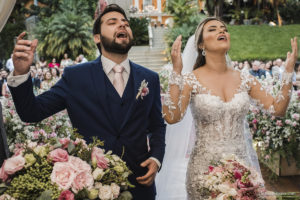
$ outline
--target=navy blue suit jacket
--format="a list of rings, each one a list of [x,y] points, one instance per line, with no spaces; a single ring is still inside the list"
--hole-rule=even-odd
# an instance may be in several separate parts
[[[134,173],[134,177],[145,175],[147,169],[140,167],[140,164],[151,156],[156,158],[162,163],[165,150],[165,126],[161,111],[161,104],[159,76],[154,72],[134,63],[130,62],[131,71],[134,81],[134,101],[132,101],[124,120],[119,129],[113,125],[108,105],[104,76],[106,76],[103,70],[100,56],[96,60],[89,62],[66,68],[62,77],[51,89],[38,96],[34,97],[32,82],[31,78],[17,87],[10,87],[14,102],[18,113],[21,119],[26,122],[38,122],[66,108],[74,128],[78,129],[78,132],[84,136],[88,142],[92,136],[96,136],[105,142],[104,149],[111,150],[120,156],[124,150],[124,159]],[[136,99],[135,97],[143,80],[148,81],[149,94],[142,99],[140,98]],[[150,151],[148,151],[147,144],[147,135],[150,135]]]

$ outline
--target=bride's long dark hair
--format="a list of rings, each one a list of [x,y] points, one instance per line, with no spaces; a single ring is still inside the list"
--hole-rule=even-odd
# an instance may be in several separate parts
[[[199,24],[195,32],[195,40],[196,48],[198,52],[198,56],[195,63],[193,68],[194,70],[200,67],[205,65],[206,64],[206,60],[205,56],[202,55],[203,49],[199,48],[199,45],[203,43],[203,28],[206,23],[210,21],[216,20],[221,22],[222,23],[226,26],[226,25],[221,19],[214,17],[209,17],[205,19],[200,23]]]

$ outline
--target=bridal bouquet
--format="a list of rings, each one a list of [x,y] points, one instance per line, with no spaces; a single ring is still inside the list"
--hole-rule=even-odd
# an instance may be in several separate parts
[[[244,165],[233,156],[228,156],[221,160],[217,163],[210,166],[208,170],[203,176],[203,188],[201,188],[204,194],[208,197],[207,200],[215,199],[218,200],[263,200],[266,192],[263,186],[263,181],[258,173],[253,169],[249,168]]]
[[[63,200],[86,199],[99,199],[103,200],[124,199],[132,199],[131,193],[127,191],[129,187],[135,187],[128,182],[128,177],[131,173],[126,164],[119,156],[115,155],[110,151],[106,152],[101,147],[104,143],[94,138],[93,143],[88,145],[79,135],[74,134],[70,138],[51,138],[46,140],[42,143],[28,141],[23,144],[18,146],[13,156],[5,161],[0,169],[0,199],[28,200],[36,199],[41,200],[56,199]]]

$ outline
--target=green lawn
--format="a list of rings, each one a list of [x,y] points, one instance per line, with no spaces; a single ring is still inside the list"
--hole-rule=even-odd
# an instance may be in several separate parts
[[[245,60],[252,60],[256,59],[263,60],[273,60],[277,58],[286,58],[286,53],[291,50],[290,39],[291,38],[297,35],[298,39],[298,45],[300,45],[300,25],[287,25],[280,27],[271,27],[267,25],[263,25],[259,26],[254,25],[252,26],[228,26],[229,31],[231,35],[231,48],[229,54],[232,60],[242,61]],[[300,58],[300,49],[299,51],[299,60]]]

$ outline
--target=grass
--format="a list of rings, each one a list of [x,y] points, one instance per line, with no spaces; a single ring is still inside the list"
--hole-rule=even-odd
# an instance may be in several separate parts
[[[229,54],[232,60],[240,61],[247,60],[256,60],[254,59],[263,60],[273,60],[277,58],[285,59],[288,51],[291,51],[290,39],[295,36],[299,37],[298,38],[298,46],[300,42],[300,24],[296,25],[287,25],[280,27],[273,27],[266,25],[240,26],[228,26],[229,31],[231,36],[231,48]],[[300,58],[300,49],[298,58]]]

